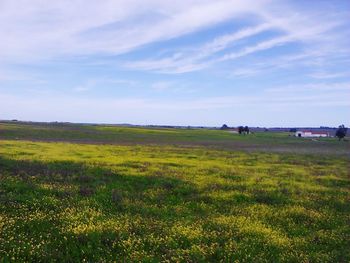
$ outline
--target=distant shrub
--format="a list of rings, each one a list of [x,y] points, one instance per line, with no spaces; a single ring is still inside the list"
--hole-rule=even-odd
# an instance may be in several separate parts
[[[72,194],[71,192],[65,190],[63,191],[59,191],[55,192],[56,197],[60,199],[62,199],[70,197]]]
[[[111,193],[111,197],[112,201],[113,202],[117,204],[120,204],[122,202],[123,198],[123,197],[120,191],[116,189],[113,189]]]
[[[82,183],[87,183],[92,181],[92,178],[88,176],[86,176],[82,175],[78,177],[78,181]]]
[[[86,197],[92,196],[95,192],[96,191],[92,188],[90,187],[81,186],[83,187],[80,187],[79,192],[80,195]]]
[[[224,123],[220,129],[223,130],[229,129],[229,127],[225,124]]]
[[[163,183],[163,187],[167,190],[171,190],[176,186],[171,182],[167,181]]]

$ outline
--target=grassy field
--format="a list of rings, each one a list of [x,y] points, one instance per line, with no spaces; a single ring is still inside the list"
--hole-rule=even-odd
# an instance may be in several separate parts
[[[226,131],[202,129],[178,129],[156,128],[144,128],[94,125],[58,124],[46,124],[0,123],[0,139],[13,140],[24,140],[54,142],[66,142],[90,144],[145,145],[172,145],[195,146],[202,146],[210,148],[230,150],[258,151],[300,153],[329,154],[339,154],[341,155],[350,154],[350,147],[349,143],[340,143],[333,138],[324,138],[316,140],[301,138],[296,138],[289,133],[279,133],[263,132],[252,134],[248,136],[240,136]]]
[[[0,124],[0,261],[10,262],[139,262],[350,262],[350,197],[349,144],[332,138],[315,141],[291,137],[286,134],[264,133],[246,136],[241,136],[223,131],[205,130],[150,129],[98,126]]]

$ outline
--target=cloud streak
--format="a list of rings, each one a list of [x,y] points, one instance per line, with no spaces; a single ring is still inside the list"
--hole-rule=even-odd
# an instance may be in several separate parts
[[[145,2],[118,0],[109,0],[101,2],[91,1],[65,0],[47,3],[39,0],[16,2],[5,0],[1,2],[0,17],[0,38],[6,40],[0,42],[0,58],[3,64],[23,62],[31,63],[38,61],[96,55],[114,55],[123,54],[141,48],[145,45],[173,39],[217,25],[223,22],[244,16],[249,16],[256,20],[255,25],[241,28],[234,32],[217,36],[213,39],[196,47],[192,47],[188,50],[177,50],[171,56],[158,58],[149,58],[127,62],[123,65],[129,69],[133,69],[178,74],[202,70],[225,61],[234,60],[293,42],[298,42],[309,46],[329,43],[329,31],[333,39],[342,35],[342,31],[337,32],[332,30],[344,24],[344,14],[328,19],[320,14],[315,14],[309,10],[293,9],[287,4],[276,5],[273,0],[256,1],[230,0],[211,1],[203,0],[177,1],[176,4],[169,1],[151,0]],[[248,43],[229,52],[240,41],[246,42],[255,35],[272,31],[279,32],[279,35],[269,39],[263,39],[252,45]]]
[[[125,64],[129,68],[167,73],[172,73],[176,74],[202,70],[224,61],[235,60],[259,52],[286,45],[293,43],[300,44],[303,51],[297,50],[293,57],[298,57],[302,56],[312,58],[316,58],[322,55],[326,57],[333,54],[334,50],[342,48],[344,54],[349,54],[350,50],[343,45],[345,39],[344,30],[337,31],[341,26],[346,24],[346,16],[343,14],[337,18],[332,17],[332,20],[328,20],[324,17],[321,18],[314,14],[306,12],[299,14],[286,14],[285,10],[280,10],[277,14],[264,7],[251,13],[262,21],[254,26],[244,28],[230,34],[220,36],[202,45],[191,49],[193,51],[178,51],[174,55],[157,59],[148,59],[129,62]],[[250,39],[256,35],[264,32],[274,32],[278,35],[268,39],[262,39],[253,45],[247,44],[242,47],[236,47],[236,51],[226,51],[243,41],[250,43]],[[340,43],[338,47],[333,43]],[[223,51],[225,54],[218,54]],[[334,38],[339,41],[334,42]],[[347,36],[349,32],[345,32]]]
[[[256,9],[251,1],[230,1],[226,0],[214,1],[181,1],[176,4],[166,1],[154,0],[142,2],[138,1],[114,1],[110,0],[100,2],[92,1],[63,0],[49,3],[37,0],[17,2],[6,0],[1,2],[0,17],[0,37],[7,40],[0,43],[0,58],[12,60],[20,57],[30,59],[60,57],[66,55],[86,55],[99,53],[112,54],[119,54],[124,53],[149,43],[171,39],[186,34],[220,23],[244,12],[250,12]],[[265,0],[258,5],[264,4]]]

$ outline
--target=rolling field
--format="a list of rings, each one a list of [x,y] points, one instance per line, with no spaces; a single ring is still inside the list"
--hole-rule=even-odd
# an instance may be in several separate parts
[[[24,140],[50,142],[67,142],[85,144],[147,145],[161,145],[202,146],[215,149],[271,152],[292,153],[332,154],[346,155],[350,154],[350,147],[349,143],[340,143],[333,138],[324,138],[317,140],[313,140],[301,138],[296,138],[288,133],[280,133],[262,132],[245,136],[240,136],[226,131],[202,129],[181,129],[159,128],[146,128],[96,125],[56,124],[0,123],[0,139],[11,140]]]
[[[17,124],[0,123],[0,261],[9,262],[241,262],[350,262],[350,155],[349,142],[339,142],[333,138],[311,140],[291,137],[286,134],[260,133],[244,136],[216,130],[174,129],[152,129],[100,126]]]

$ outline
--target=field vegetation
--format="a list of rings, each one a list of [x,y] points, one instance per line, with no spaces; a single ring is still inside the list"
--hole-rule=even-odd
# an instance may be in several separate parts
[[[333,138],[314,141],[290,137],[286,134],[263,133],[245,137],[223,131],[131,128],[99,126],[67,126],[62,127],[0,124],[0,143],[0,261],[9,262],[248,262],[350,262],[350,193],[349,146],[347,142],[339,142]]]
[[[349,143],[339,143],[333,138],[322,138],[318,139],[302,138],[295,138],[293,133],[260,132],[246,136],[239,136],[228,131],[203,129],[194,129],[154,128],[113,126],[97,125],[57,124],[53,123],[49,124],[25,123],[0,123],[0,139],[13,140],[48,141],[49,142],[67,142],[91,144],[146,145],[171,145],[194,146],[201,146],[218,149],[231,150],[258,151],[300,153],[329,154],[343,154],[345,155],[350,153]]]

